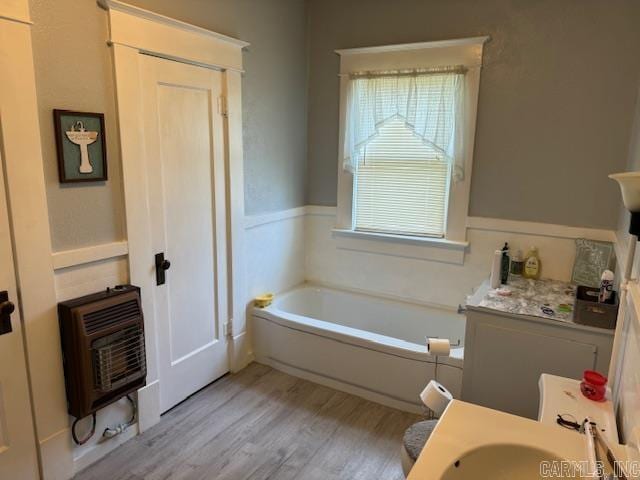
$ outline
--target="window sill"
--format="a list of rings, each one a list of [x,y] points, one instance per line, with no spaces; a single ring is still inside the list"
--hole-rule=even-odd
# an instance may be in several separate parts
[[[418,259],[463,265],[464,261],[464,255],[470,243],[437,238],[399,235],[371,232],[366,232],[335,228],[332,232],[339,248],[349,250]]]

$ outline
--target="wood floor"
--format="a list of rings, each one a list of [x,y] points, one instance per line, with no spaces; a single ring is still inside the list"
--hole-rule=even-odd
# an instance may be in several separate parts
[[[164,479],[197,480],[288,480],[292,479],[317,480],[357,479],[378,480],[403,480],[399,454],[403,432],[410,425],[419,420],[417,416],[399,411],[281,373],[263,365],[253,364],[237,374],[226,376],[181,404],[163,416],[160,423],[142,435],[134,438],[76,476],[77,480]]]

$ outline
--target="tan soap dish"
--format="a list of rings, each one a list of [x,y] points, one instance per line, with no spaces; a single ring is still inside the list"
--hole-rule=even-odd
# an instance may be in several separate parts
[[[272,293],[266,293],[255,298],[254,301],[254,305],[258,308],[264,308],[268,306],[272,303],[274,296]]]

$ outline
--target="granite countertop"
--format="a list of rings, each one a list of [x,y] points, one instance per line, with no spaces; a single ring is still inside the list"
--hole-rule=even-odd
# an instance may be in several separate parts
[[[547,279],[534,280],[511,275],[508,285],[502,286],[513,292],[508,296],[499,295],[495,289],[488,288],[487,282],[468,303],[469,306],[485,308],[513,314],[535,316],[564,322],[573,323],[574,307],[576,292],[576,287],[570,283]]]

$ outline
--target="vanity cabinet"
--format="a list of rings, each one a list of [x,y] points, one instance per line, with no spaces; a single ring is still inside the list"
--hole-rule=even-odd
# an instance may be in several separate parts
[[[541,374],[545,373],[581,380],[584,370],[591,369],[607,374],[611,354],[614,331],[580,325],[571,322],[531,315],[519,314],[485,306],[487,302],[482,302],[489,292],[488,284],[483,284],[467,303],[462,399],[472,403],[530,418],[537,419],[539,401],[538,382]]]

